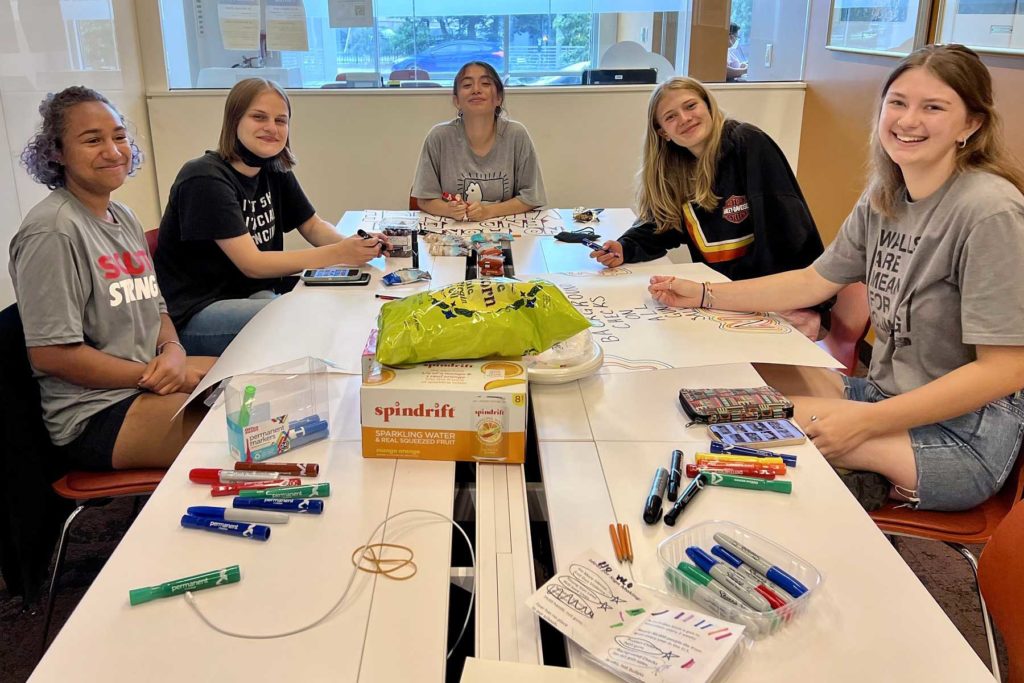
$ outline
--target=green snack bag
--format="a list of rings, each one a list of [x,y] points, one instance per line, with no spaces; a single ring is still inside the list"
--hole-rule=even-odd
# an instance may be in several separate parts
[[[516,357],[542,352],[589,327],[589,323],[576,309],[556,285],[542,280],[523,282],[502,278],[463,281],[437,290],[416,294],[383,305],[378,319],[377,360],[386,365],[418,363],[436,360],[471,359],[493,356]]]

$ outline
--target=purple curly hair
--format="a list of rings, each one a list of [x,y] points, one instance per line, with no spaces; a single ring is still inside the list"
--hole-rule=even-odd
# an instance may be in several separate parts
[[[66,177],[64,165],[59,161],[62,135],[66,132],[68,110],[78,104],[90,102],[100,102],[112,108],[127,126],[127,122],[110,101],[98,91],[82,86],[71,86],[57,93],[51,93],[44,98],[39,107],[42,122],[39,129],[29,141],[20,156],[21,162],[29,174],[35,181],[45,185],[52,190],[66,186]],[[132,156],[129,176],[134,176],[141,166],[143,159],[142,152],[131,138],[129,139]]]

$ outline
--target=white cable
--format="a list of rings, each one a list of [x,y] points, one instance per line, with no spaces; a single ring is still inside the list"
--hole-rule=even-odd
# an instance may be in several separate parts
[[[266,634],[255,634],[232,631],[213,623],[202,611],[192,591],[186,591],[185,596],[186,601],[204,623],[212,629],[227,636],[244,639],[270,639],[288,637],[311,629],[319,625],[333,613],[343,602],[348,595],[356,575],[359,570],[353,566],[349,579],[340,597],[323,615],[307,625],[285,632]],[[466,613],[466,617],[458,636],[445,658],[448,659],[460,642],[468,626],[475,601],[476,573],[475,555],[470,539],[462,527],[450,517],[435,511],[423,509],[409,509],[394,514],[386,518],[374,529],[364,547],[370,545],[382,527],[392,520],[405,514],[420,513],[436,516],[451,523],[461,534],[465,540],[470,553],[474,576],[470,593],[470,600]]]

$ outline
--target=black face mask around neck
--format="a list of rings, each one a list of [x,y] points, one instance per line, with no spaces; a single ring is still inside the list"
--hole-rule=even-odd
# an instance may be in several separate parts
[[[234,145],[234,151],[244,164],[251,167],[262,168],[276,159],[276,155],[273,157],[266,158],[256,155],[251,151],[236,137]]]

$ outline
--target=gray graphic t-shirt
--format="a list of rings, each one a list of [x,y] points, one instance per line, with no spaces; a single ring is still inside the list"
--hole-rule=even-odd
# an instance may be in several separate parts
[[[916,202],[902,201],[894,218],[886,218],[872,210],[866,196],[862,196],[832,244],[812,265],[828,281],[845,284],[860,281],[867,282],[871,318],[876,334],[869,377],[881,391],[890,396],[908,392],[976,359],[975,345],[1024,346],[1024,198],[1013,185],[1001,177],[977,171],[956,174],[931,196]]]
[[[84,343],[112,356],[147,364],[154,356],[160,325],[160,314],[166,312],[144,235],[136,217],[127,207],[111,201],[109,208],[116,224],[99,220],[66,189],[57,189],[30,211],[10,244],[10,268],[28,347]],[[74,440],[84,428],[89,418],[112,404],[140,392],[135,388],[93,389],[82,387],[35,371],[40,385],[44,421],[54,443],[61,446]]]
[[[468,202],[495,203],[517,198],[529,206],[539,207],[547,203],[540,167],[533,144],[525,127],[518,122],[502,119],[497,120],[497,132],[491,149],[486,156],[480,157],[473,152],[460,119],[433,126],[425,139],[417,167],[411,195],[419,199],[441,198],[443,192],[459,195]]]

